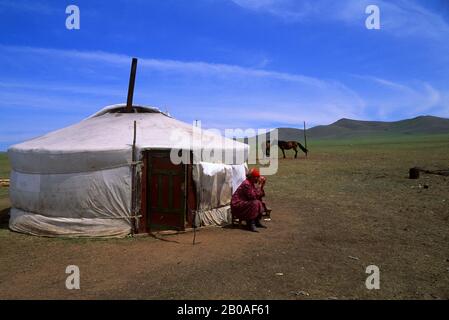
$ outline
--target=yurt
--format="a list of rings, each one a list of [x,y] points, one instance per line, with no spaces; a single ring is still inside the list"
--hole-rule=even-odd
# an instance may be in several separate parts
[[[245,162],[248,151],[247,145],[180,121],[154,107],[121,104],[106,107],[79,123],[10,147],[8,153],[12,168],[10,192],[11,205],[9,229],[29,234],[42,236],[91,237],[121,237],[135,233],[145,233],[163,229],[183,230],[189,227],[205,225],[222,225],[231,222],[229,206],[232,193],[244,179],[247,168]]]

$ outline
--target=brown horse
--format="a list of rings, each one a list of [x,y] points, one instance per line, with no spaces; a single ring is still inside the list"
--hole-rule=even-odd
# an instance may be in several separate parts
[[[288,150],[293,149],[295,152],[295,156],[293,157],[297,158],[298,151],[298,147],[300,149],[307,155],[308,151],[300,142],[292,141],[286,141],[278,140],[277,143],[278,146],[281,150],[283,154],[283,158],[286,158],[285,151],[286,150]],[[267,140],[266,147],[266,156],[269,157],[270,155],[271,142]]]

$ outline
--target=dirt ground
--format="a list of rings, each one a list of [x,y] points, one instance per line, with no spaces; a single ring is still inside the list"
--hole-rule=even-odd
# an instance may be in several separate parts
[[[411,143],[322,145],[314,147],[308,158],[281,160],[278,175],[267,177],[267,201],[273,210],[273,218],[266,229],[257,234],[236,228],[205,228],[197,232],[197,244],[192,246],[193,233],[165,236],[159,238],[145,237],[106,240],[84,239],[54,239],[34,237],[11,232],[7,228],[7,210],[1,211],[0,248],[0,299],[34,298],[41,299],[209,299],[449,299],[449,177],[425,174],[418,180],[407,180],[408,169],[416,165],[437,168],[449,168],[449,143],[447,139]],[[65,267],[72,264],[79,266],[81,273],[81,290],[67,290],[65,286]],[[373,264],[380,268],[380,290],[367,290],[365,286],[366,267]],[[8,200],[4,199],[0,201],[0,210],[8,207]]]

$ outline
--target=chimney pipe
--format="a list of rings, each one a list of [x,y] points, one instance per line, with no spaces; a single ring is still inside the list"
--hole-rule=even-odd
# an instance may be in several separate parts
[[[135,79],[137,67],[137,63],[138,59],[136,58],[132,58],[132,61],[130,75],[129,83],[127,100],[126,111],[130,113],[134,110],[132,109],[133,103],[133,95],[134,91]]]

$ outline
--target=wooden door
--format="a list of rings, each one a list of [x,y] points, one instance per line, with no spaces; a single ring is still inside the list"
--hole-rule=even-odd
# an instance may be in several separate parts
[[[181,164],[176,165],[171,162],[169,151],[150,151],[148,154],[147,187],[147,217],[148,229],[151,231],[169,229],[184,230],[186,221],[186,204],[185,183],[186,175],[185,166]]]

